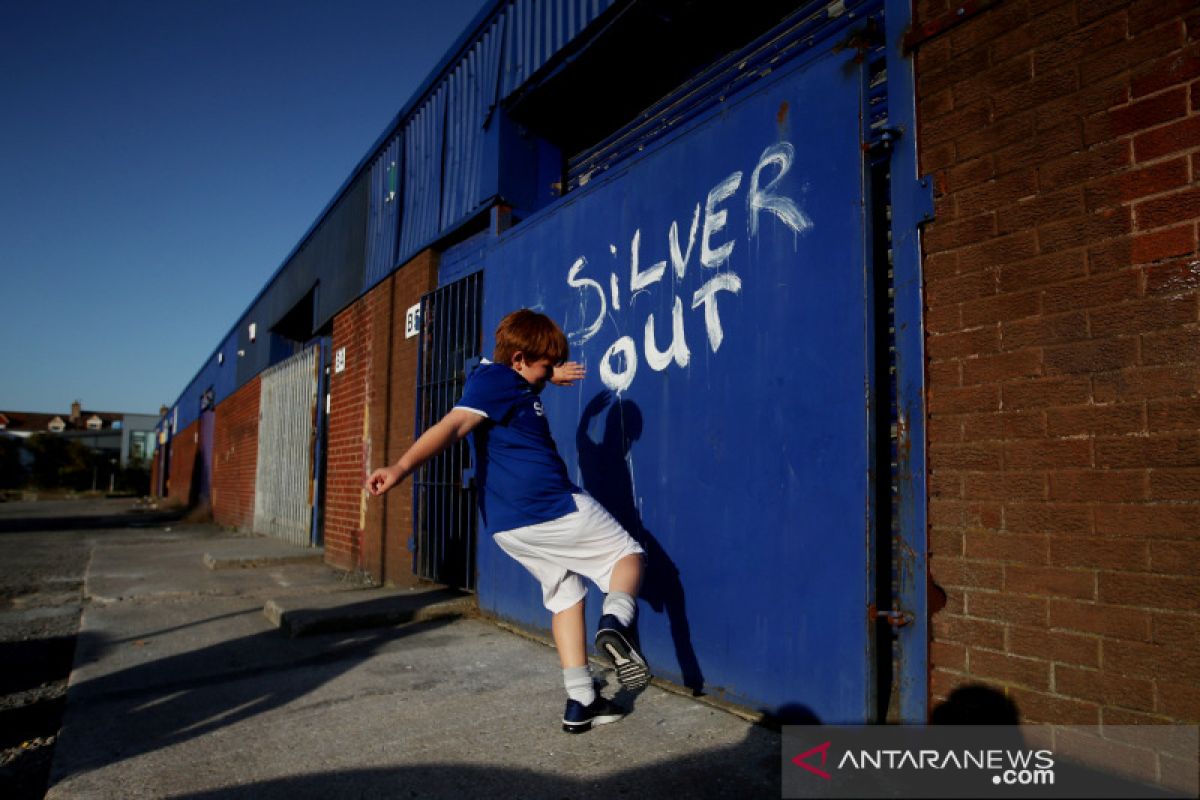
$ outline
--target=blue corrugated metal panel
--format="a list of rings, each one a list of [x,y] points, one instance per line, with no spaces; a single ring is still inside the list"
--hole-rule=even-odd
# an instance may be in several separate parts
[[[479,40],[447,79],[447,121],[441,216],[441,229],[446,229],[465,218],[496,192],[495,175],[488,176],[483,173],[485,134],[498,98],[498,78],[502,40],[502,21],[497,21]]]
[[[372,165],[369,182],[369,198],[367,227],[366,260],[364,275],[364,290],[373,286],[390,272],[396,261],[397,252],[399,209],[402,202],[400,191],[400,137],[396,136]]]
[[[404,260],[436,237],[440,229],[440,218],[443,146],[444,139],[446,88],[444,84],[428,100],[407,124],[404,134],[404,205],[401,224],[400,261]]]
[[[505,11],[507,18],[502,86],[502,96],[508,96],[557,54],[591,22],[613,5],[616,0],[516,0]]]
[[[586,364],[588,376],[573,389],[548,389],[542,396],[554,437],[573,477],[641,541],[649,555],[639,612],[640,638],[657,675],[758,708],[798,716],[805,710],[826,723],[863,723],[875,712],[871,470],[874,452],[869,415],[873,394],[874,293],[865,214],[862,123],[867,75],[855,52],[824,47],[808,50],[570,197],[503,235],[485,259],[484,331],[515,307],[536,306],[560,321],[572,339],[572,357]],[[478,551],[480,607],[533,628],[546,626],[540,591],[519,566],[488,545]],[[600,603],[586,607],[593,631]]]

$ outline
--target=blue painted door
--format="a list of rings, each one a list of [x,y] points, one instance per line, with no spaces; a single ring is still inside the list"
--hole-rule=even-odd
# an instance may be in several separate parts
[[[852,52],[829,52],[794,61],[655,146],[506,234],[487,255],[483,329],[490,332],[505,313],[521,306],[537,307],[560,321],[573,343],[572,357],[587,365],[588,378],[573,389],[546,388],[545,405],[556,440],[576,482],[608,507],[648,550],[649,564],[640,601],[639,631],[654,672],[695,689],[782,715],[842,723],[868,720],[873,700],[870,432],[868,416],[871,308],[862,151],[863,74]],[[540,629],[549,626],[536,585],[490,541],[478,553],[480,605],[497,614]],[[594,592],[587,614],[593,627],[601,603]]]

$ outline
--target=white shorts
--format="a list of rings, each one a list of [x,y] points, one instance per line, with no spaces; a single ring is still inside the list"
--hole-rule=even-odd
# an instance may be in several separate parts
[[[493,537],[502,550],[526,568],[542,586],[543,605],[554,614],[572,607],[586,596],[588,590],[581,577],[590,578],[603,592],[608,593],[611,574],[617,561],[630,554],[644,554],[644,550],[607,511],[587,493],[573,494],[577,510],[554,520],[495,533]]]

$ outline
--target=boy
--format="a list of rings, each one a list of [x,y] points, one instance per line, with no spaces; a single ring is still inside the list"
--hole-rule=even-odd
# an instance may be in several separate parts
[[[547,382],[568,387],[585,375],[582,365],[566,361],[570,350],[562,330],[547,316],[524,308],[505,317],[497,328],[494,362],[485,362],[468,377],[460,402],[437,423],[426,431],[394,465],[373,471],[366,484],[371,495],[381,495],[452,444],[473,434],[480,508],[486,532],[541,583],[544,605],[552,612],[552,634],[559,653],[568,698],[562,723],[564,731],[577,733],[621,719],[627,712],[597,695],[588,667],[584,616],[585,576],[607,593],[595,640],[598,651],[612,659],[621,685],[631,688],[646,686],[650,676],[645,661],[632,644],[630,633],[643,566],[644,550],[598,503],[572,483],[551,435],[539,396]]]

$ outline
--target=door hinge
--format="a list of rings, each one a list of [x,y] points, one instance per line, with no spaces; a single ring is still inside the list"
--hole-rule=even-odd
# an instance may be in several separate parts
[[[896,609],[890,610],[880,610],[876,612],[876,619],[885,620],[894,628],[898,628],[906,626],[910,624],[915,620],[914,615],[910,612]]]

